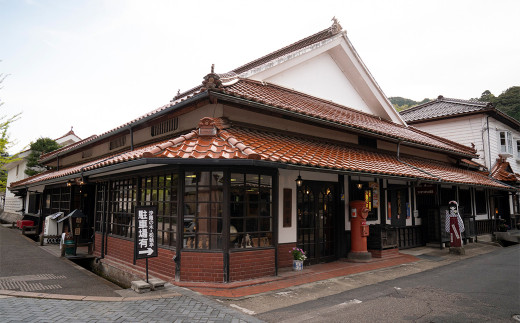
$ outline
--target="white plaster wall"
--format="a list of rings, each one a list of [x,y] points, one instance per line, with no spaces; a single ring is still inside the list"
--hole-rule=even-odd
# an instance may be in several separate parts
[[[296,242],[297,236],[297,220],[296,216],[297,206],[296,185],[295,181],[298,176],[299,172],[295,170],[291,170],[279,169],[279,187],[278,226],[279,230],[278,241],[280,243],[289,243]],[[292,208],[291,206],[292,214],[291,227],[283,227],[283,188],[288,188],[292,189]],[[338,182],[338,175],[332,174],[313,172],[300,172],[300,176],[305,180],[323,181]]]
[[[470,116],[429,122],[412,125],[415,127],[426,132],[445,138],[463,145],[470,147],[473,142],[477,150],[477,154],[480,156],[477,162],[484,164],[484,159],[487,155],[482,138],[485,129],[484,118],[480,115]]]
[[[326,52],[304,62],[270,77],[264,80],[265,81],[276,84],[315,96],[321,98],[332,101],[363,112],[374,114],[360,95],[329,54]]]
[[[9,169],[7,175],[6,187],[9,188],[10,184],[13,182],[19,181],[28,177],[25,173],[26,165],[26,160],[22,160],[15,162],[17,166],[15,166]],[[14,213],[22,209],[22,199],[16,196],[8,189],[6,189],[4,211]],[[18,176],[16,173],[18,165]]]
[[[67,135],[67,136],[60,138],[59,138],[55,141],[62,146],[66,146],[76,142],[80,141],[81,139],[75,135]]]
[[[488,143],[487,117],[481,114],[478,115],[466,116],[457,118],[427,122],[412,125],[422,130],[467,146],[471,147],[471,143],[474,143],[479,157],[476,161],[487,166],[488,168],[492,168],[500,154],[500,146],[498,133],[502,130],[511,131],[513,138],[513,156],[506,158],[515,173],[520,173],[520,158],[514,155],[516,145],[516,140],[520,140],[520,132],[512,128],[493,118],[489,118],[489,147]]]
[[[499,135],[499,131],[508,131],[512,133],[513,141],[513,156],[506,158],[509,163],[514,173],[520,173],[520,160],[515,154],[516,150],[516,140],[520,140],[520,132],[498,121],[493,118],[489,118],[490,128],[490,135],[491,157],[491,168],[495,163],[497,158],[499,158],[500,148]]]

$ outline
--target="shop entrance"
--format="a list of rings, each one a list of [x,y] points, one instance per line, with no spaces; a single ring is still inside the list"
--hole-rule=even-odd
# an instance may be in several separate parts
[[[337,183],[312,181],[305,181],[302,186],[297,192],[297,245],[305,251],[307,256],[307,262],[311,264],[335,260],[335,239],[334,228],[335,214],[337,210],[336,200],[337,190]]]
[[[388,193],[389,197],[391,211],[391,225],[397,227],[405,227],[406,225],[407,214],[408,190],[407,188],[391,188]]]

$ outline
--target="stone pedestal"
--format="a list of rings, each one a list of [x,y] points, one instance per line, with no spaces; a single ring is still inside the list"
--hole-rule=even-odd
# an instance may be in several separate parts
[[[464,247],[450,247],[449,249],[449,253],[452,254],[461,255],[465,255],[465,251]]]
[[[347,256],[347,260],[351,262],[368,262],[372,260],[372,254],[369,252],[349,252]]]

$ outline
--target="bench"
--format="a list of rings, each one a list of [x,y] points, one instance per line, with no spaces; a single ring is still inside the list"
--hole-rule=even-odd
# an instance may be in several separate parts
[[[45,241],[46,238],[47,240],[46,244],[60,244],[61,238],[61,236],[59,235],[44,235],[42,232],[40,235],[39,243],[40,241],[40,246],[43,246]]]
[[[26,225],[22,227],[22,234],[26,236],[31,235],[37,235],[38,233],[38,226],[28,226]]]

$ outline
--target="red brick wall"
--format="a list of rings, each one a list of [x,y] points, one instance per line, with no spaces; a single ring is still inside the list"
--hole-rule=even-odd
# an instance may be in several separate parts
[[[133,264],[134,246],[134,242],[129,240],[121,239],[110,236],[109,235],[107,243],[107,254],[104,256],[109,259],[123,264],[132,267],[140,272],[145,273],[145,259],[137,259],[135,267]],[[175,253],[173,250],[158,248],[158,257],[150,258],[148,260],[150,275],[160,274],[156,276],[161,276],[170,279],[175,279],[175,264],[173,260]],[[96,234],[95,239],[94,253],[98,258],[101,254],[101,234]]]
[[[288,267],[292,267],[293,260],[292,256],[290,252],[292,248],[296,247],[296,243],[287,243],[285,244],[279,244],[278,247],[278,266],[279,268]]]
[[[203,252],[192,252],[183,250],[181,254],[181,270],[180,275],[182,281],[192,281],[215,282],[224,282],[224,275],[223,254],[220,252],[215,253]]]
[[[275,275],[275,249],[266,249],[264,250],[238,251],[230,253],[230,281],[237,281],[250,279],[267,276],[271,276]]]

